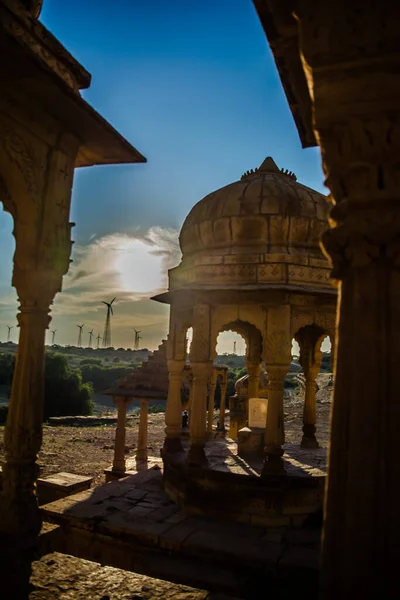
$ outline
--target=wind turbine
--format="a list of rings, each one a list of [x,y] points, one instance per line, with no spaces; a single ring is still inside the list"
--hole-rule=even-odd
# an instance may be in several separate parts
[[[92,347],[92,343],[93,331],[93,327],[92,330],[88,332],[89,336],[89,347]]]
[[[116,298],[114,296],[114,298],[110,303],[103,301],[101,302],[103,303],[107,306],[107,310],[106,319],[103,337],[103,344],[102,344],[104,348],[107,348],[111,346],[111,325],[110,318],[113,313],[112,305]]]
[[[100,340],[103,338],[99,335],[101,334],[98,334],[97,339],[97,349],[99,349],[99,346]]]
[[[137,344],[135,349],[137,349],[138,351],[139,347],[139,343],[142,338],[139,334],[140,333],[139,331],[136,339],[136,344]]]
[[[8,330],[7,342],[10,342],[10,334],[12,328],[13,330],[13,326],[7,326]]]
[[[140,337],[139,334],[142,332],[140,331],[139,331],[134,328],[133,328],[135,332],[135,336],[134,349],[136,350],[138,349],[138,345]]]
[[[58,330],[51,330],[52,336],[52,345],[56,344],[55,343],[55,335],[57,331]]]
[[[81,347],[82,341],[82,330],[84,326],[84,324],[80,325],[77,325],[78,329],[79,327],[78,344],[78,348]]]

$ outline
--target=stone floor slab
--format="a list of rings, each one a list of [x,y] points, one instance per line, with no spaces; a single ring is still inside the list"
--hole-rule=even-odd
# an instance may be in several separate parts
[[[33,564],[33,573],[31,579],[33,590],[30,595],[30,600],[130,600],[134,598],[138,600],[211,600],[212,596],[208,591],[200,590],[135,573],[123,571],[112,567],[104,567],[97,563],[57,553],[53,553],[45,556]]]
[[[212,570],[216,586],[219,572],[224,573],[225,586],[229,585],[229,572],[233,578],[240,570],[241,594],[246,587],[247,577],[253,577],[255,569],[261,578],[278,576],[280,572],[310,571],[311,565],[317,564],[319,551],[318,536],[312,533],[307,536],[303,531],[290,535],[291,528],[259,526],[208,518],[204,516],[188,516],[171,501],[163,490],[162,474],[158,468],[145,473],[139,473],[82,494],[52,503],[42,507],[45,519],[59,525],[65,536],[67,552],[73,552],[77,546],[85,549],[78,555],[122,568],[139,570],[150,575],[168,577],[168,568],[181,582],[201,587],[200,581],[206,581],[208,571]],[[203,579],[196,579],[196,568],[197,564]],[[180,567],[183,563],[188,565],[186,571]],[[227,591],[223,584],[217,591]],[[127,553],[133,558],[125,561]]]

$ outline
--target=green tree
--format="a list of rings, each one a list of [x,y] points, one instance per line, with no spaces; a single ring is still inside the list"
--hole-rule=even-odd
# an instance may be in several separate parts
[[[0,354],[0,385],[11,385],[12,377],[14,368],[15,360],[15,354],[7,353],[3,353],[5,354]]]
[[[83,382],[88,382],[92,383],[93,387],[96,392],[102,392],[114,386],[118,380],[125,378],[132,372],[132,367],[122,366],[103,367],[103,366],[95,364],[81,364],[81,370]]]
[[[44,414],[44,420],[46,420],[51,416],[86,415],[91,414],[93,406],[92,402],[93,392],[93,386],[89,383],[83,383],[80,369],[72,370],[68,365],[67,358],[63,355],[59,354],[47,353],[45,365],[45,391]]]
[[[81,373],[79,369],[74,370],[69,367],[67,358],[63,355],[58,353],[46,353],[45,362],[45,373],[44,410],[43,419],[46,420],[51,416],[84,415],[91,414],[92,408],[93,386],[89,383],[83,383]],[[8,384],[11,384],[14,366],[14,360],[4,355],[0,355],[0,380],[9,378]],[[4,407],[0,416],[1,420],[5,421],[8,407]]]

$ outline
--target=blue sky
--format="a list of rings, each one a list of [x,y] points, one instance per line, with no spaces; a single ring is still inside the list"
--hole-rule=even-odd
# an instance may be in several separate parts
[[[324,192],[319,149],[302,149],[265,36],[250,0],[170,0],[117,0],[113,3],[105,0],[45,0],[41,20],[92,75],[92,86],[81,94],[148,159],[148,164],[102,167],[77,170],[74,183],[71,220],[77,224],[73,231],[75,243],[73,268],[65,280],[66,298],[58,297],[54,305],[52,328],[57,328],[58,343],[76,343],[77,333],[76,323],[86,322],[86,327],[102,333],[104,316],[99,301],[102,295],[117,296],[113,326],[113,346],[132,346],[130,326],[141,326],[144,346],[155,348],[168,331],[168,309],[147,299],[153,292],[166,286],[166,269],[178,263],[177,234],[190,208],[209,192],[238,179],[244,171],[257,166],[270,154],[279,166],[293,170],[302,183]],[[0,341],[6,337],[6,324],[15,324],[16,300],[10,285],[13,246],[11,217],[0,211]],[[76,273],[92,270],[93,276],[79,279]],[[152,252],[161,248],[163,255],[156,260]],[[138,269],[138,256],[148,269]]]

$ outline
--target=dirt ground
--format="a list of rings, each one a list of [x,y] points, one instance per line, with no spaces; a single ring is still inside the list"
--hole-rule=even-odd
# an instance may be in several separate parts
[[[107,425],[92,427],[70,426],[52,426],[44,425],[43,432],[43,442],[39,457],[39,463],[42,476],[64,471],[95,477],[93,484],[98,485],[104,482],[103,470],[112,464],[115,432],[115,425]],[[317,437],[321,446],[327,446],[329,437],[330,402],[332,387],[328,386],[329,375],[319,375],[318,381],[320,388],[317,394]],[[292,394],[285,402],[285,433],[287,442],[299,443],[301,439],[303,400],[302,395]],[[164,430],[165,426],[163,413],[149,414],[148,443],[149,455],[158,456],[164,439]],[[134,457],[137,441],[138,419],[131,420],[126,432],[126,443],[127,457]],[[0,427],[0,464],[4,459],[4,446],[3,441],[4,427]]]

